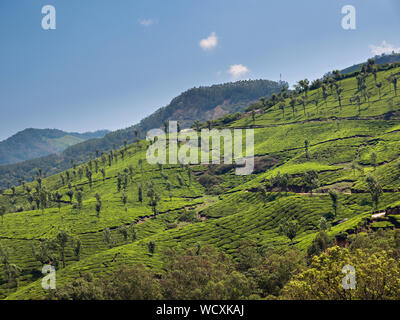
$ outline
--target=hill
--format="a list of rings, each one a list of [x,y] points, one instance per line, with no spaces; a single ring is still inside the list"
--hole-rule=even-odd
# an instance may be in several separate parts
[[[45,155],[40,156],[40,150],[31,154],[38,157],[29,156],[30,160],[15,164],[0,166],[0,187],[6,187],[9,183],[17,184],[21,177],[25,177],[26,181],[30,181],[32,177],[40,167],[45,175],[51,175],[71,167],[71,159],[74,159],[77,164],[89,160],[91,154],[99,154],[121,146],[126,142],[131,143],[140,138],[144,138],[148,130],[163,127],[163,123],[168,120],[178,120],[182,128],[188,127],[196,120],[207,120],[240,111],[249,103],[263,97],[267,97],[278,92],[285,83],[281,83],[265,80],[248,80],[191,89],[174,98],[168,106],[159,109],[152,115],[142,120],[139,124],[123,129],[108,133],[102,138],[95,137],[68,147],[59,154],[49,152]],[[16,138],[9,141],[6,145],[6,149],[12,149],[14,145],[20,145],[21,138]],[[17,153],[20,158],[25,154],[29,147],[22,152],[19,147],[13,154]],[[59,138],[53,138],[53,143],[60,145],[63,139]],[[42,143],[38,142],[31,147],[39,150]],[[78,136],[71,136],[70,140],[77,140]],[[32,140],[43,141],[32,136]],[[63,140],[68,141],[67,136]],[[52,152],[59,152],[58,149]],[[58,134],[53,131],[53,135]]]
[[[61,152],[70,146],[84,141],[90,139],[97,138],[101,138],[109,132],[106,130],[102,130],[94,132],[82,133],[70,133],[55,129],[36,129],[30,128],[19,132],[7,139],[0,142],[0,165],[11,164],[48,155],[53,153],[57,153]]]
[[[193,88],[186,91],[174,99],[166,106],[157,110],[156,112],[142,120],[139,124],[133,127],[141,132],[143,137],[148,130],[162,127],[164,122],[169,120],[178,121],[183,129],[191,126],[195,120],[202,121],[213,120],[222,116],[242,111],[246,106],[262,97],[268,97],[277,92],[287,83],[284,82],[277,82],[266,80],[246,80],[205,87]]]
[[[399,63],[400,61],[400,53],[394,53],[390,54],[383,54],[379,56],[375,56],[373,59],[375,60],[375,64],[377,65],[381,65]],[[351,73],[360,71],[360,70],[362,66],[365,62],[357,64],[356,64],[340,71],[342,75],[343,74],[349,74]]]
[[[107,277],[123,265],[130,266],[140,263],[164,280],[171,263],[166,261],[192,247],[198,254],[209,244],[240,264],[233,280],[235,288],[253,280],[259,280],[248,289],[245,298],[278,298],[286,284],[307,266],[292,259],[288,262],[293,273],[279,274],[279,279],[266,277],[281,263],[286,252],[296,249],[296,258],[318,249],[323,258],[314,260],[322,264],[340,255],[324,255],[325,248],[319,246],[321,229],[337,244],[349,247],[347,254],[358,248],[367,248],[370,253],[375,242],[380,249],[394,248],[392,229],[400,228],[400,162],[400,97],[394,80],[400,75],[400,65],[391,65],[375,73],[366,73],[334,79],[328,79],[311,90],[306,89],[290,92],[283,91],[266,102],[257,113],[244,112],[228,121],[213,121],[217,128],[254,128],[255,154],[255,172],[247,176],[237,176],[230,165],[149,165],[146,160],[146,152],[150,142],[141,140],[98,156],[86,163],[45,178],[38,172],[35,181],[4,191],[0,198],[0,207],[7,208],[0,229],[1,246],[8,249],[7,262],[21,268],[21,273],[15,272],[18,281],[6,281],[4,267],[0,267],[0,291],[7,299],[40,299],[49,294],[41,288],[42,264],[52,262],[57,269],[57,288],[62,288],[89,271],[93,278]],[[365,277],[377,268],[378,262],[370,269],[357,275],[357,283],[363,283]],[[75,290],[87,288],[83,278],[74,283]],[[341,278],[342,260],[334,270],[331,264],[324,268],[335,271]],[[291,233],[284,232],[282,227],[290,223],[296,226]],[[256,263],[258,252],[266,252],[261,264]],[[274,259],[268,263],[270,250],[275,250]],[[393,268],[383,268],[383,273],[390,273]],[[302,284],[304,277],[292,285]],[[189,265],[197,271],[198,264]],[[321,280],[314,277],[313,284]],[[182,267],[186,258],[176,268]]]

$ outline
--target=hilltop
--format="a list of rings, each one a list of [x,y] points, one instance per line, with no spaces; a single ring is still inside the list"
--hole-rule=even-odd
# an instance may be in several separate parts
[[[151,115],[142,120],[138,125],[132,127],[140,131],[142,139],[147,131],[156,128],[161,128],[164,122],[171,120],[180,122],[182,128],[187,128],[191,126],[195,120],[202,121],[213,120],[226,115],[242,111],[246,106],[262,97],[268,97],[280,90],[286,83],[267,80],[247,80],[208,86],[204,86],[187,90],[175,98],[166,106],[159,109]]]
[[[377,56],[373,58],[375,62],[376,65],[394,64],[400,62],[400,53],[393,53],[391,54],[384,54]],[[360,70],[362,66],[365,62],[357,64],[356,64],[340,71],[342,75],[343,74],[347,74],[360,71]]]
[[[12,164],[48,155],[54,153],[58,153],[75,144],[91,139],[104,137],[108,132],[108,130],[100,130],[95,132],[79,133],[72,133],[54,129],[36,129],[30,128],[19,132],[5,140],[0,142],[0,165]]]
[[[260,280],[238,298],[278,298],[283,292],[296,298],[296,292],[305,292],[300,285],[304,279],[291,284],[292,277],[310,266],[293,258],[287,262],[285,252],[296,250],[295,257],[323,254],[319,262],[329,261],[329,255],[323,255],[329,244],[321,240],[321,229],[335,244],[371,250],[374,244],[387,248],[393,248],[393,232],[400,227],[400,162],[400,97],[397,86],[400,65],[393,65],[378,68],[368,65],[365,72],[344,76],[339,74],[318,82],[301,81],[296,91],[283,90],[233,117],[200,124],[198,129],[208,126],[215,128],[246,128],[255,130],[255,172],[247,176],[236,176],[232,165],[149,165],[146,160],[146,152],[150,142],[142,139],[94,156],[88,162],[45,178],[39,170],[34,181],[4,191],[0,198],[0,206],[6,209],[0,229],[1,246],[8,249],[7,261],[21,268],[21,273],[7,282],[0,266],[1,293],[9,299],[41,299],[47,294],[41,287],[41,266],[51,261],[57,268],[57,286],[61,288],[89,271],[93,278],[107,277],[123,265],[132,266],[140,263],[163,280],[168,270],[164,252],[171,250],[170,259],[190,248],[202,256],[204,247],[210,245],[241,265],[231,281],[245,286],[247,280]],[[289,263],[293,273],[278,274],[276,278],[267,278],[280,262]],[[255,261],[258,253],[274,251],[276,260],[267,263],[269,255],[262,256],[264,263]],[[335,251],[333,258],[353,251]],[[286,232],[282,226],[292,226],[291,232]],[[8,295],[7,284],[14,287]],[[391,272],[393,268],[388,266],[383,272]],[[343,278],[339,268],[333,270]],[[83,277],[77,285],[89,280]],[[363,278],[359,277],[356,282],[362,284]],[[213,283],[208,283],[207,288],[211,290]],[[282,290],[289,282],[289,290]]]

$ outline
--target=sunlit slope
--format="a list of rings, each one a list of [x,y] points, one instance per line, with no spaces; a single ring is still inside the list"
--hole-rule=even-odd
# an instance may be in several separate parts
[[[40,263],[33,258],[30,247],[41,240],[54,238],[59,230],[64,230],[82,242],[81,261],[75,261],[72,244],[67,245],[65,268],[58,270],[57,277],[60,285],[76,277],[78,273],[88,271],[99,277],[124,263],[133,264],[140,261],[162,273],[160,253],[167,248],[183,249],[192,246],[211,244],[234,256],[243,241],[254,241],[260,246],[287,247],[291,242],[279,233],[279,226],[283,221],[295,219],[299,222],[300,230],[294,241],[294,245],[305,251],[317,232],[320,218],[333,213],[332,202],[326,191],[331,188],[340,191],[337,214],[330,222],[334,225],[329,232],[334,236],[369,226],[373,203],[367,191],[366,178],[369,173],[377,177],[384,191],[378,206],[378,211],[400,204],[400,168],[399,164],[400,144],[400,96],[395,95],[392,84],[385,79],[400,69],[377,72],[377,82],[383,81],[380,94],[372,75],[367,77],[368,99],[361,98],[360,104],[349,101],[357,90],[357,79],[353,77],[336,82],[343,88],[340,107],[333,88],[325,101],[322,97],[321,89],[309,90],[306,106],[296,102],[294,113],[290,105],[290,98],[285,100],[284,114],[278,104],[258,115],[246,114],[240,119],[227,125],[232,128],[255,128],[255,142],[256,166],[263,169],[247,177],[236,177],[232,168],[218,167],[214,170],[206,166],[148,165],[145,156],[148,143],[142,142],[128,146],[123,159],[118,149],[118,159],[102,162],[100,154],[97,159],[99,169],[97,173],[93,162],[91,188],[87,176],[70,173],[71,181],[62,183],[61,175],[66,179],[66,173],[43,179],[42,183],[48,191],[62,193],[62,207],[51,201],[50,208],[26,211],[31,206],[26,189],[19,187],[0,196],[0,203],[16,209],[22,205],[25,211],[5,214],[0,231],[0,242],[11,249],[11,260],[23,269],[20,286],[9,298],[40,298],[44,293],[40,285]],[[279,174],[289,174],[289,192],[268,188],[268,182]],[[304,184],[304,174],[314,170],[318,177],[318,185],[310,195]],[[76,187],[83,187],[82,209],[73,208],[76,200],[74,195],[72,205],[66,193]],[[125,240],[119,230],[121,226],[135,226],[137,238]],[[122,201],[123,189],[118,192],[118,178],[128,175],[126,206]],[[153,188],[160,197],[155,217],[147,194]],[[114,243],[112,249],[103,239],[104,228],[110,228]],[[187,212],[198,215],[196,219],[183,222],[179,219]],[[102,210],[97,217],[95,193],[101,196]],[[204,186],[199,183],[204,176],[214,177],[211,184]],[[155,254],[151,254],[148,247],[150,240],[156,244]],[[139,187],[143,188],[143,202],[138,199]],[[106,174],[104,181],[100,168],[105,168]]]

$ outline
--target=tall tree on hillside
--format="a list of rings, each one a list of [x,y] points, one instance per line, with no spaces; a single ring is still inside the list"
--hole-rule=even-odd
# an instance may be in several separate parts
[[[128,199],[128,198],[126,193],[124,191],[121,198],[121,199],[124,205],[124,210],[127,211],[127,205],[126,207]]]
[[[69,237],[68,233],[64,230],[60,230],[57,235],[55,241],[59,247],[60,251],[60,259],[62,262],[63,269],[65,266],[65,251],[66,245],[69,239]]]
[[[279,107],[280,111],[281,109],[283,113],[283,119],[285,116],[285,103],[280,103],[278,107]]]
[[[396,75],[392,75],[391,77],[390,75],[390,80],[393,86],[396,97],[397,95],[397,81],[398,79]]]
[[[265,97],[261,97],[259,100],[262,106],[262,108],[265,108],[267,105],[266,101],[267,103],[267,101]]]
[[[302,96],[299,100],[300,104],[302,104],[303,108],[304,116],[306,115],[306,110],[307,98],[306,96]]]
[[[83,192],[79,191],[76,193],[77,205],[77,206],[78,211],[79,213],[82,208],[82,193]]]
[[[330,189],[329,191],[329,195],[331,199],[332,203],[332,207],[334,211],[334,215],[335,217],[337,216],[338,204],[338,200],[339,196],[338,192],[334,189]]]
[[[158,203],[160,200],[160,196],[155,192],[153,188],[150,188],[147,194],[147,195],[149,198],[149,206],[151,206],[154,216],[158,215],[157,214],[157,209]]]
[[[319,187],[320,184],[319,181],[317,172],[313,170],[306,172],[304,176],[304,187],[305,191],[310,193],[312,197],[313,193],[313,190]]]
[[[57,191],[56,192],[54,195],[54,198],[57,203],[57,205],[60,212],[61,209],[61,200],[63,196],[62,194]]]
[[[76,261],[79,261],[80,260],[80,256],[82,248],[81,241],[78,237],[74,242],[74,253]]]
[[[155,248],[156,246],[154,241],[150,241],[148,244],[148,248],[150,253],[151,254],[153,255],[155,251]]]
[[[381,94],[382,82],[378,82],[377,84],[376,82],[376,86],[378,89],[379,93],[379,97],[381,100]]]
[[[356,103],[358,106],[358,114],[360,114],[361,110],[361,100],[360,96],[356,94],[357,95],[354,95],[351,99],[351,101]]]
[[[193,126],[197,132],[200,132],[201,125],[200,121],[196,119],[193,123],[193,124],[192,128]]]
[[[95,208],[96,210],[97,215],[98,219],[100,217],[100,213],[102,208],[102,203],[100,195],[97,193],[95,194],[96,202]]]
[[[108,245],[109,248],[112,248],[113,244],[111,233],[110,229],[109,228],[105,228],[103,231],[103,238],[104,242]]]
[[[307,79],[303,79],[305,80],[300,80],[298,83],[298,84],[302,89],[304,93],[304,95],[306,98],[308,94],[309,84],[309,80]]]
[[[377,154],[374,152],[372,152],[371,155],[371,164],[373,165],[374,169],[375,170],[376,170],[377,164]]]
[[[342,107],[342,97],[343,89],[342,87],[338,87],[336,91],[338,99],[340,110]]]
[[[2,226],[4,223],[4,215],[5,215],[7,210],[5,206],[0,206],[0,214],[2,222]]]
[[[306,139],[304,143],[305,145],[305,151],[307,160],[311,159],[310,158],[309,149],[309,141]]]
[[[327,88],[326,84],[324,84],[321,86],[322,92],[322,96],[325,102],[325,103],[327,107],[327,99],[329,95],[328,96]]]
[[[298,223],[297,220],[292,220],[290,221],[284,221],[279,227],[279,232],[290,240],[292,245],[293,245],[293,241],[294,239],[297,235],[300,228]]]
[[[44,211],[47,207],[47,200],[48,198],[46,190],[41,190],[39,193],[40,205],[41,211],[42,209],[42,214],[44,214]]]
[[[14,283],[14,286],[18,287],[18,278],[21,272],[21,269],[16,265],[11,263],[10,261],[8,248],[4,247],[5,246],[0,245],[0,259],[2,266],[3,264],[4,275],[4,279],[7,281],[8,285],[8,291],[12,286]]]
[[[143,201],[143,193],[142,186],[139,186],[138,189],[138,200],[141,204]]]
[[[74,191],[70,189],[70,190],[67,191],[66,194],[69,198],[70,199],[70,203],[72,203],[73,195],[74,195]]]
[[[168,131],[168,121],[164,121],[163,125],[164,127],[164,131],[167,135]]]
[[[368,175],[366,180],[367,182],[368,190],[371,195],[372,200],[375,206],[375,210],[379,209],[378,208],[380,196],[382,195],[383,191],[381,186],[379,182],[374,176],[370,175]]]
[[[333,69],[332,74],[335,80],[336,81],[340,80],[341,74],[339,70],[334,70]]]

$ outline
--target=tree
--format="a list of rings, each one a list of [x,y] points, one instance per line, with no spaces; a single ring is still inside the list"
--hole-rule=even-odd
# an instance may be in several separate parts
[[[200,132],[201,128],[201,124],[199,120],[195,120],[193,123],[193,124],[192,128],[193,126],[197,132]]]
[[[306,139],[304,143],[305,145],[305,151],[307,160],[308,160],[310,159],[309,146],[310,145],[308,140]]]
[[[320,231],[324,231],[328,229],[329,227],[329,223],[328,223],[326,218],[325,217],[321,217],[320,221],[319,222],[319,229]]]
[[[21,272],[21,269],[16,265],[11,263],[10,261],[8,248],[4,247],[5,246],[0,245],[0,260],[4,270],[4,277],[5,279],[8,283],[8,289],[10,289],[13,285],[14,283],[14,286],[18,287],[18,278]]]
[[[396,75],[390,75],[387,79],[388,81],[392,83],[394,90],[396,97],[397,95],[397,81],[398,79]]]
[[[56,192],[54,195],[54,198],[57,203],[59,211],[61,210],[61,200],[63,196],[62,194],[57,191]]]
[[[338,204],[339,193],[334,189],[330,189],[329,191],[329,195],[331,199],[332,203],[332,207],[334,211],[334,215],[335,217],[337,216]]]
[[[154,254],[156,245],[154,241],[150,241],[148,244],[148,247],[150,254],[154,255],[152,254]]]
[[[296,100],[293,96],[290,100],[290,106],[292,110],[293,118],[295,114],[295,110]]]
[[[359,95],[355,95],[354,97],[353,95],[352,101],[356,102],[358,106],[358,112],[360,115],[361,110],[360,107],[361,109],[361,99]]]
[[[96,203],[95,207],[98,219],[100,217],[100,213],[102,208],[102,203],[100,195],[97,192],[95,196],[96,198]]]
[[[189,186],[191,186],[192,178],[192,170],[188,164],[187,170],[188,174]]]
[[[279,232],[283,235],[287,237],[291,242],[292,245],[293,243],[293,239],[296,237],[299,230],[300,229],[297,220],[293,220],[289,221],[284,221],[279,227]]]
[[[342,97],[343,89],[342,87],[338,87],[336,91],[338,99],[340,110],[342,107]]]
[[[259,100],[262,106],[262,108],[265,108],[267,106],[266,103],[266,98],[265,97],[261,97]]]
[[[302,105],[303,107],[303,111],[305,117],[306,114],[306,109],[305,107],[307,103],[307,98],[306,96],[302,96],[299,100],[299,101]]]
[[[2,221],[2,226],[4,223],[4,216],[7,210],[5,206],[0,206],[0,214]]]
[[[103,238],[104,242],[108,245],[109,248],[112,248],[113,244],[111,233],[110,229],[109,228],[105,228],[103,231]]]
[[[123,237],[125,242],[126,240],[127,242],[128,236],[128,229],[126,225],[123,226],[118,229],[118,231]]]
[[[378,82],[377,84],[376,82],[376,86],[378,89],[379,93],[379,97],[381,100],[381,94],[382,82]]]
[[[349,249],[335,246],[314,257],[309,268],[294,276],[283,289],[282,299],[306,300],[400,300],[400,284],[398,280],[400,276],[400,270],[399,263],[386,251],[382,249],[373,253],[369,250],[357,250],[352,253]],[[354,268],[356,273],[353,281],[354,287],[350,290],[342,285],[345,284],[351,284],[351,276],[346,276],[343,270],[345,266],[350,266],[347,270],[351,272],[351,267]]]
[[[65,266],[65,248],[68,241],[70,237],[69,236],[67,232],[63,230],[62,230],[60,231],[59,231],[56,237],[55,242],[59,247],[60,251],[60,259],[62,262],[63,269]]]
[[[313,191],[313,190],[319,187],[320,183],[319,185],[318,175],[316,171],[312,170],[307,172],[306,172],[304,176],[304,188],[306,192],[310,192],[311,196]]]
[[[281,103],[280,103],[278,107],[279,107],[280,111],[281,109],[283,113],[283,119],[285,116],[285,103],[283,102]]]
[[[121,190],[122,184],[122,177],[120,173],[118,173],[117,180],[117,186],[118,194]]]
[[[377,164],[377,154],[374,152],[372,152],[371,155],[371,164],[373,165],[374,169],[375,170],[376,170]]]
[[[138,189],[138,200],[141,204],[143,201],[143,193],[142,186],[139,186]]]
[[[47,201],[48,197],[47,196],[47,192],[44,190],[40,191],[39,193],[40,207],[42,211],[42,214],[44,214],[44,211],[47,207]]]
[[[87,170],[86,174],[86,178],[87,177],[90,188],[92,187],[92,172],[89,170]]]
[[[155,192],[153,188],[150,188],[147,194],[147,195],[149,198],[149,206],[151,206],[154,216],[156,216],[157,212],[157,207],[158,203],[160,200],[160,196]]]
[[[79,190],[76,194],[77,204],[78,211],[79,213],[82,208],[82,192],[80,191]]]
[[[379,209],[378,208],[379,203],[379,199],[383,192],[382,188],[379,182],[374,176],[370,175],[368,175],[366,180],[367,184],[368,190],[371,195],[372,200],[375,206],[375,210]]]
[[[298,84],[302,89],[304,92],[304,97],[307,97],[309,86],[309,80],[307,79],[303,79],[305,80],[300,80],[298,83]]]
[[[80,260],[81,248],[81,242],[79,238],[75,240],[74,253],[76,260],[78,261]]]
[[[327,99],[329,95],[328,96],[327,88],[326,84],[323,84],[321,88],[322,92],[322,95],[326,105],[327,107]]]
[[[130,228],[132,241],[135,241],[137,238],[136,230],[134,224],[133,226],[132,224]]]
[[[331,240],[329,236],[324,230],[321,230],[316,236],[313,240],[311,245],[307,250],[308,257],[310,257],[321,254],[323,252],[329,247],[331,247],[333,244],[332,238]],[[324,219],[323,216],[322,219]]]
[[[126,193],[124,191],[121,198],[124,205],[124,210],[127,211],[127,206],[126,208],[128,198]]]

